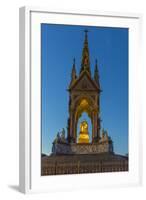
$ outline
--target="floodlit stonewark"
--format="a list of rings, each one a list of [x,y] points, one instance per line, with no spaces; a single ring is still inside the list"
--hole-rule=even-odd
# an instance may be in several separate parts
[[[109,143],[112,141],[108,141],[110,142],[104,143],[103,142],[96,144],[73,144],[75,143],[69,144],[54,144],[54,148],[52,154],[56,155],[59,154],[71,154],[69,155],[74,154],[91,154],[106,153],[110,153],[108,152],[112,153],[113,151],[113,147],[112,143]]]
[[[92,154],[106,152],[113,152],[113,143],[111,139],[108,135],[107,131],[102,130],[101,134],[100,115],[100,95],[101,91],[99,79],[99,75],[97,63],[96,59],[95,66],[94,75],[92,78],[90,67],[90,61],[88,43],[87,31],[85,31],[85,37],[82,55],[80,74],[78,76],[76,72],[75,59],[74,59],[71,76],[71,81],[68,88],[69,94],[69,115],[67,127],[67,137],[65,137],[65,130],[60,134],[58,133],[53,143],[52,154]],[[77,138],[77,127],[78,121],[83,112],[86,112],[91,120],[92,124],[92,137],[90,142],[89,137],[88,125],[87,121],[82,121],[80,125],[80,129],[79,138]]]
[[[122,171],[128,171],[128,156],[123,156],[115,154],[114,151],[113,142],[107,131],[103,127],[101,131],[100,106],[100,95],[102,91],[100,85],[98,67],[97,60],[95,60],[95,64],[94,75],[92,76],[90,68],[90,60],[88,44],[88,38],[87,31],[85,31],[85,36],[83,49],[82,54],[81,62],[81,66],[79,74],[76,73],[76,64],[74,58],[71,75],[71,80],[68,89],[69,95],[69,99],[68,108],[69,116],[67,122],[67,133],[65,133],[65,129],[63,127],[62,131],[57,133],[52,145],[52,152],[50,156],[42,155],[42,162],[41,175],[71,174],[84,173],[92,173]],[[90,129],[91,133],[89,131],[88,126],[88,122],[84,119],[80,124],[80,130],[77,134],[77,126],[80,118],[83,112],[86,112],[91,120],[92,129]]]

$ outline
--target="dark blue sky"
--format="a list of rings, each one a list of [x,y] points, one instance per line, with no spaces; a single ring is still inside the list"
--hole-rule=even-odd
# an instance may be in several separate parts
[[[114,143],[114,150],[116,153],[123,154],[128,153],[128,29],[124,28],[96,27],[85,26],[42,24],[41,27],[41,64],[42,76],[41,74],[42,82],[42,152],[47,154],[51,153],[52,143],[58,131],[62,131],[63,126],[66,130],[68,114],[68,94],[67,89],[70,82],[73,59],[75,56],[76,62],[76,69],[78,74],[81,66],[81,58],[84,39],[84,30],[88,28],[88,38],[90,58],[90,64],[92,75],[93,76],[95,61],[97,57],[100,77],[100,82],[102,90],[100,103],[101,109],[101,118],[102,120],[101,127],[107,130]],[[81,119],[86,119],[90,122],[85,113]],[[89,129],[91,136],[91,123],[89,123]]]

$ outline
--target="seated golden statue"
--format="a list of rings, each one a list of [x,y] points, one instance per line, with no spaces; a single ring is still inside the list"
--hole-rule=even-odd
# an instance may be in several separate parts
[[[89,143],[89,136],[88,129],[88,125],[87,121],[83,121],[82,123],[81,121],[80,127],[80,131],[78,141],[78,143]]]

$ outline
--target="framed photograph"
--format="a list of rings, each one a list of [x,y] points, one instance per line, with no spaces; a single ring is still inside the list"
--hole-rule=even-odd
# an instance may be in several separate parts
[[[141,66],[140,60],[141,15],[137,14],[129,14],[104,12],[62,11],[53,11],[45,9],[24,7],[20,9],[20,191],[25,193],[68,190],[82,188],[86,189],[91,188],[139,185],[141,182],[141,157],[140,106],[139,70]]]

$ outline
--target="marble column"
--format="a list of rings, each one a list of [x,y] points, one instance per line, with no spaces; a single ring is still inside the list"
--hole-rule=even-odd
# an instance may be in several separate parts
[[[95,136],[94,127],[94,122],[95,124],[94,120],[95,122],[94,116],[94,112],[92,112],[92,144],[94,141],[94,134]]]
[[[70,143],[72,141],[73,133],[73,113],[71,111],[70,116],[70,126],[69,137]]]
[[[73,143],[77,140],[76,139],[75,136],[76,138],[75,129],[75,115],[74,111],[71,111],[70,118],[70,142],[74,142]]]
[[[97,137],[97,112],[93,111],[92,115],[93,119],[92,130],[92,142],[96,142],[95,141]]]

